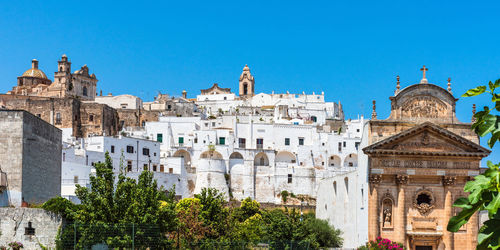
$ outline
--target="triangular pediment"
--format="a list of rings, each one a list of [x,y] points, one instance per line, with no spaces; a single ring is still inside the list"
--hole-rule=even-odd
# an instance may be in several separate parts
[[[378,142],[371,145],[362,150],[367,154],[399,154],[440,155],[471,156],[479,156],[483,157],[487,156],[490,152],[489,150],[446,129],[440,127],[430,122],[427,122],[407,130]]]

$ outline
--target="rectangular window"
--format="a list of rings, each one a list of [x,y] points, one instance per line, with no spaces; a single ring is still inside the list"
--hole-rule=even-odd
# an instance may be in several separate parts
[[[304,145],[304,138],[300,137],[302,138],[298,138],[299,144],[300,145]]]
[[[78,176],[74,176],[74,183],[77,184],[78,184],[79,180],[79,177]]]
[[[111,153],[115,153],[115,146],[113,145],[111,145]]]
[[[88,155],[86,155],[86,163],[87,167],[88,165],[89,160]]]
[[[225,137],[219,137],[219,145],[225,145]]]
[[[212,122],[212,127],[215,127],[216,123],[214,122]]]
[[[194,143],[198,143],[198,138],[194,138]]]
[[[260,138],[256,140],[257,145],[257,149],[263,149],[263,140],[264,139]]]
[[[355,146],[356,150],[358,150],[360,143],[361,142],[355,142]]]
[[[61,115],[60,113],[56,113],[56,119],[55,124],[59,124],[58,125],[62,124],[62,120]]]
[[[288,146],[290,145],[290,138],[285,138],[285,145]]]
[[[143,155],[148,156],[149,156],[149,149],[147,148],[143,148],[142,151]]]
[[[246,148],[246,139],[244,138],[239,138],[239,148]]]
[[[342,144],[340,141],[338,144],[338,151],[341,152],[342,152]]]
[[[128,154],[129,153],[134,153],[134,147],[132,146],[127,146],[126,150]]]
[[[173,168],[169,168],[169,173],[172,174],[173,172]]]
[[[157,140],[158,142],[162,142],[163,137],[162,133],[158,133],[157,136]]]
[[[160,165],[160,172],[164,172],[164,165]]]
[[[91,115],[89,115],[89,121],[92,121],[90,122],[94,121],[94,117],[91,113]]]
[[[343,145],[343,147],[346,147],[346,142],[344,140]]]
[[[143,164],[143,170],[146,171],[148,170],[148,164]]]
[[[67,154],[63,153],[63,161],[65,161],[65,157],[66,155]]]
[[[153,171],[156,172],[157,170],[157,165],[153,165]]]
[[[132,170],[132,161],[128,160],[130,161],[127,161],[127,172],[131,172]]]
[[[288,183],[292,183],[292,174],[288,174]]]
[[[178,140],[178,142],[181,146],[184,142],[184,137],[179,137]]]

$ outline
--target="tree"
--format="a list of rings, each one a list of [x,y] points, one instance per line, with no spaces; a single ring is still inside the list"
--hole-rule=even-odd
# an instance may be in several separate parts
[[[201,201],[197,198],[184,198],[177,203],[175,209],[177,214],[178,222],[178,227],[175,233],[176,246],[180,247],[180,244],[195,243],[204,238],[206,233],[209,229],[205,226],[201,216]]]
[[[467,198],[460,198],[455,201],[454,206],[463,209],[459,214],[451,218],[446,229],[452,232],[457,232],[477,211],[488,210],[488,219],[484,224],[479,231],[477,249],[496,249],[500,248],[500,214],[497,212],[500,207],[500,172],[499,170],[500,164],[493,164],[490,160],[487,163],[488,168],[484,173],[477,176],[471,181],[467,182],[464,188],[465,192],[471,193]],[[483,111],[478,112],[473,116],[476,120],[471,128],[481,137],[492,135],[488,141],[488,145],[491,149],[500,138],[500,116],[498,115],[500,111],[500,94],[495,93],[495,90],[500,87],[500,78],[493,83],[490,81],[487,86],[479,86],[469,90],[461,96],[466,97],[477,96],[486,93],[491,93],[491,99],[494,104],[493,108],[485,106]]]
[[[95,164],[96,174],[90,176],[90,187],[84,187],[77,185],[76,194],[82,203],[72,215],[75,220],[75,228],[79,234],[78,247],[84,247],[99,243],[105,243],[111,246],[118,247],[130,246],[131,240],[131,232],[134,232],[134,242],[136,246],[145,246],[163,244],[164,234],[175,229],[175,215],[174,206],[168,204],[174,204],[174,190],[170,190],[168,196],[159,188],[152,172],[144,171],[139,175],[138,182],[120,173],[116,183],[111,159],[106,152],[104,163]]]
[[[200,200],[201,208],[201,217],[205,226],[210,230],[207,234],[207,238],[213,239],[217,239],[226,235],[228,227],[229,210],[226,206],[226,202],[224,196],[217,189],[213,188],[203,188],[200,194],[195,194],[194,197]]]

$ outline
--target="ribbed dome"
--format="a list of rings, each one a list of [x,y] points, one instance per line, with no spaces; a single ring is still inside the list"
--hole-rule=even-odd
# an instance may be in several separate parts
[[[45,79],[48,79],[45,73],[42,71],[38,69],[38,60],[34,59],[32,61],[32,67],[33,68],[29,69],[22,74],[22,76],[33,77]]]
[[[48,79],[44,72],[38,69],[29,69],[23,73],[22,76],[35,77],[39,78]]]

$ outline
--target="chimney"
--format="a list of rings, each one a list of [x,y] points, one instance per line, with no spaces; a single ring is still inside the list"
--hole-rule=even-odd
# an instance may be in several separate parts
[[[38,60],[37,59],[33,59],[32,62],[32,68],[34,69],[38,69]]]

